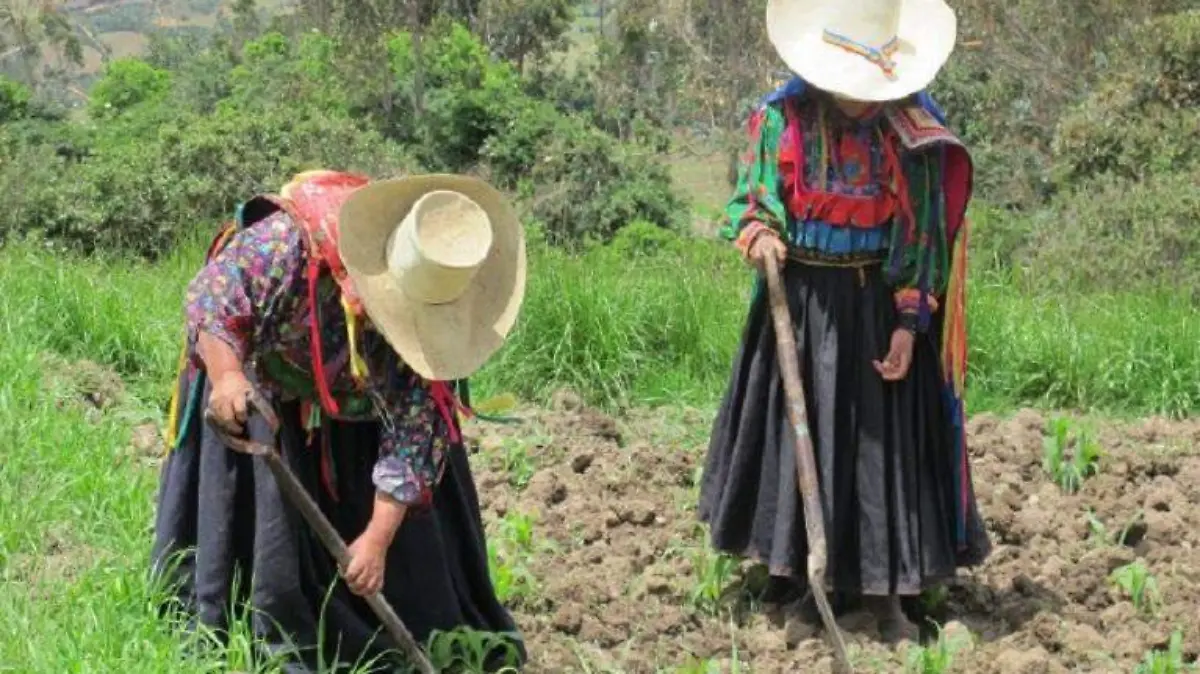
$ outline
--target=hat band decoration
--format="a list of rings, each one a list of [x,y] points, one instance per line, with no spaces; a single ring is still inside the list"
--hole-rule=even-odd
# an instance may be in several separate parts
[[[890,80],[896,80],[896,63],[893,57],[899,48],[899,37],[894,37],[878,49],[826,29],[823,36],[825,42],[844,49],[852,53],[862,56],[875,65],[879,67]]]

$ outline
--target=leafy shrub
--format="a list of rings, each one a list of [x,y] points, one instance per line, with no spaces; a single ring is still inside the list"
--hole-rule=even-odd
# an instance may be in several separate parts
[[[228,95],[217,104],[227,109],[256,110],[270,111],[283,107],[290,109],[315,109],[326,115],[348,116],[350,112],[347,88],[335,58],[337,46],[331,38],[313,32],[293,40],[280,33],[272,32],[243,45],[241,62],[232,68],[228,78]]]
[[[424,103],[419,121],[410,117],[412,111],[398,110],[392,119],[400,139],[410,144],[423,166],[432,170],[467,171],[482,167],[497,186],[521,191],[528,215],[544,224],[547,237],[553,243],[578,242],[590,237],[605,240],[626,223],[642,218],[664,227],[676,222],[682,205],[672,191],[667,170],[638,145],[620,142],[584,118],[560,111],[551,103],[527,95],[513,66],[493,59],[481,42],[459,23],[440,22],[425,42],[421,73]],[[410,35],[400,34],[390,41],[389,48],[400,91],[411,91],[417,72]]]
[[[9,232],[35,232],[85,250],[104,249],[128,250],[150,257],[158,256],[195,227],[211,228],[231,215],[236,204],[260,191],[274,191],[292,174],[310,168],[332,166],[382,175],[404,171],[412,163],[397,146],[347,120],[306,114],[301,110],[280,109],[272,113],[226,111],[210,116],[184,114],[158,127],[154,135],[141,134],[136,142],[122,141],[121,122],[137,129],[141,123],[136,113],[127,120],[111,122],[105,134],[95,139],[87,159],[76,163],[57,161],[47,145],[24,148],[21,162],[38,161],[57,170],[29,184],[17,206],[0,215]],[[159,108],[136,111],[153,117],[163,113]]]
[[[1054,145],[1056,159],[1055,178],[1061,184],[1070,184],[1106,173],[1137,180],[1147,175],[1183,170],[1200,162],[1200,147],[1188,141],[1200,131],[1200,10],[1156,18],[1143,26],[1114,58],[1114,65],[1102,87],[1064,118],[1057,130]]]
[[[494,61],[483,44],[461,24],[440,20],[423,43],[423,58],[419,65],[415,60],[411,35],[403,32],[389,41],[388,48],[393,69],[403,99],[411,98],[419,72],[424,101],[418,118],[410,107],[398,106],[393,113],[390,130],[403,141],[414,144],[418,158],[430,169],[460,171],[476,164],[486,140],[498,131],[506,110],[523,101],[516,72],[506,63]]]
[[[0,75],[0,124],[2,124],[24,118],[28,111],[31,97],[31,93],[28,88],[21,84]]]
[[[563,127],[564,132],[550,138],[532,172],[525,193],[531,215],[546,225],[548,240],[555,244],[594,238],[606,241],[620,228],[635,220],[645,220],[661,226],[676,225],[684,211],[684,203],[673,191],[669,173],[664,166],[635,145],[620,142],[604,132],[579,122]]]
[[[961,45],[932,88],[954,127],[974,150],[978,169],[977,195],[1000,205],[1030,210],[1050,198],[1055,187],[1066,187],[1084,176],[1059,173],[1059,182],[1051,182],[1048,169],[1054,156],[1071,148],[1053,146],[1059,121],[1095,88],[1110,88],[1117,72],[1133,70],[1143,82],[1154,82],[1157,72],[1177,72],[1181,77],[1195,76],[1196,68],[1178,26],[1161,46],[1156,30],[1179,19],[1158,18],[1148,27],[1143,26],[1147,19],[1195,7],[1195,0],[1152,0],[1132,4],[1118,0],[1022,0],[1001,4],[988,0],[965,0],[955,6],[960,18]],[[1128,121],[1115,109],[1107,118],[1115,124]],[[1069,159],[1072,166],[1090,167],[1090,158]],[[1150,137],[1155,131],[1149,130],[1137,137]]]
[[[418,64],[410,35],[401,32],[377,47],[367,45],[352,53],[334,38],[315,32],[292,37],[274,31],[246,43],[235,58],[223,42],[200,50],[195,39],[164,39],[154,43],[151,63],[133,58],[114,62],[92,89],[90,124],[0,126],[0,152],[42,162],[46,175],[0,218],[6,235],[32,231],[87,250],[117,247],[153,257],[190,228],[229,216],[236,203],[259,191],[274,189],[296,171],[319,166],[361,171],[378,176],[414,170],[486,173],[498,186],[521,194],[526,214],[543,225],[547,241],[558,243],[605,239],[634,219],[669,227],[682,210],[664,166],[643,146],[619,141],[584,118],[562,112],[551,103],[529,96],[512,64],[495,60],[481,41],[464,26],[442,18],[426,30]],[[391,70],[369,76],[362,67],[364,52],[390,58]],[[18,166],[0,166],[5,184],[21,185]]]
[[[975,192],[998,206],[1028,209],[1042,202],[1046,195],[1046,173],[1043,149],[1050,141],[1050,131],[1038,120],[1031,99],[1032,93],[1021,79],[1021,73],[993,67],[972,59],[951,60],[931,88],[931,92],[946,113],[949,126],[971,148],[976,172]]]
[[[608,247],[609,251],[620,259],[630,259],[655,256],[668,252],[679,253],[686,242],[679,232],[663,228],[647,221],[641,220],[630,223],[616,234]]]
[[[1191,171],[1158,176],[1139,183],[1110,178],[1093,182],[1057,200],[1052,208],[1034,221],[1026,254],[1029,274],[1040,286],[1065,291],[1082,287],[1102,291],[1116,291],[1133,289],[1172,288],[1182,298],[1200,302],[1200,229],[1195,226],[1200,220],[1200,168]]]
[[[109,64],[104,75],[92,88],[89,101],[89,111],[93,119],[101,119],[122,113],[144,102],[160,99],[171,90],[171,78],[168,72],[155,68],[142,60],[130,58],[115,61]]]

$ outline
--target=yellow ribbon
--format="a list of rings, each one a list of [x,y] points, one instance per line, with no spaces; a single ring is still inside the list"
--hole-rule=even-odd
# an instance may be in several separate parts
[[[358,318],[349,301],[342,295],[341,304],[344,312],[347,327],[348,343],[351,373],[357,383],[365,382],[369,375],[367,363],[362,357],[359,347],[359,327]]]
[[[167,425],[165,430],[166,452],[170,453],[174,449],[178,436],[181,379],[186,367],[188,354],[186,338],[181,349],[178,363],[177,376],[174,382],[174,388],[171,395]]]

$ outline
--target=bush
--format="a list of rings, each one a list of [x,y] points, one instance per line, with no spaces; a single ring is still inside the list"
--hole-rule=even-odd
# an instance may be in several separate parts
[[[1059,184],[1068,185],[1105,173],[1132,179],[1186,169],[1200,163],[1200,146],[1190,141],[1200,129],[1200,10],[1160,17],[1142,26],[1114,57],[1113,67],[1101,88],[1065,117],[1058,128],[1054,143],[1056,160],[1055,179]]]
[[[402,141],[413,144],[417,155],[424,165],[433,170],[463,171],[475,166],[481,158],[480,152],[489,138],[499,131],[510,109],[524,102],[517,74],[508,63],[494,61],[483,44],[461,24],[441,20],[423,43],[422,76],[423,104],[419,120],[408,106],[397,106],[392,118],[390,130]],[[403,33],[389,41],[388,50],[402,100],[411,100],[419,66],[414,59],[411,34]]]
[[[163,111],[147,107],[124,119],[110,122],[103,135],[94,140],[88,159],[75,163],[58,162],[49,146],[26,146],[19,160],[47,173],[22,190],[16,206],[0,215],[9,233],[34,232],[87,251],[99,249],[124,250],[155,258],[199,227],[211,229],[232,215],[236,204],[261,191],[273,191],[298,171],[329,166],[383,176],[411,169],[411,160],[394,144],[348,120],[281,108],[271,113],[226,111],[208,117],[185,113],[157,127],[155,133],[124,136],[120,127],[145,128],[138,113],[157,117]]]
[[[396,127],[413,129],[399,137],[409,143],[425,167],[432,170],[469,171],[481,167],[498,187],[521,190],[528,215],[544,224],[548,240],[557,243],[577,243],[589,238],[606,240],[623,225],[640,218],[665,227],[677,222],[682,204],[674,194],[665,168],[638,145],[620,142],[582,117],[559,111],[552,103],[531,97],[523,90],[518,75],[509,64],[495,61],[476,37],[459,24],[441,22],[424,43],[424,104],[421,118]],[[389,49],[401,92],[411,90],[416,72],[410,35],[402,34],[390,40]],[[405,119],[406,112],[398,112],[395,119]]]
[[[548,238],[552,243],[578,242],[590,238],[606,241],[622,227],[633,221],[642,220],[666,227],[677,225],[684,214],[685,203],[674,193],[669,173],[663,165],[635,145],[619,142],[611,136],[574,118],[569,118],[549,140],[523,189],[531,216],[545,224]]]
[[[142,103],[163,98],[171,90],[171,78],[168,72],[158,69],[139,59],[120,59],[109,64],[103,77],[92,87],[89,100],[89,111],[92,118],[98,120],[120,114]]]
[[[1054,208],[1039,216],[1030,228],[1032,232],[1025,255],[1030,276],[1041,287],[1062,292],[1078,292],[1080,288],[1103,292],[1137,291],[1150,292],[1169,287],[1181,301],[1200,303],[1200,229],[1196,225],[1200,218],[1200,168],[1187,172],[1157,176],[1139,184],[1115,178],[1100,179],[1056,200]]]
[[[673,193],[666,169],[641,145],[620,142],[585,119],[559,111],[553,104],[529,96],[512,65],[495,60],[477,37],[461,25],[441,19],[426,31],[421,64],[414,63],[411,36],[399,33],[378,49],[392,62],[391,78],[363,75],[363,50],[350,55],[332,38],[314,32],[295,38],[272,32],[245,44],[238,59],[222,57],[220,44],[190,55],[195,40],[161,40],[154,45],[155,66],[135,58],[114,62],[92,90],[91,124],[62,123],[23,128],[0,126],[0,152],[36,162],[46,175],[0,217],[5,235],[35,232],[86,250],[115,248],[155,257],[191,228],[230,216],[236,203],[259,191],[272,190],[298,170],[320,166],[383,175],[414,170],[487,173],[499,187],[520,193],[526,214],[544,226],[547,240],[560,244],[607,239],[632,220],[668,227],[679,219],[683,205]],[[2,183],[20,186],[20,168],[4,165]],[[409,103],[419,75],[423,94],[419,112]]]
[[[1031,99],[1032,93],[1021,79],[1019,72],[996,68],[969,58],[950,61],[931,88],[931,92],[947,115],[949,127],[970,147],[976,169],[975,193],[999,206],[1027,210],[1043,202],[1048,193],[1044,149],[1049,144],[1051,132],[1038,120]]]
[[[1055,170],[1058,180],[1052,180],[1050,166],[1060,152],[1072,153],[1068,145],[1055,146],[1060,121],[1097,87],[1109,87],[1116,72],[1134,68],[1146,83],[1156,80],[1154,70],[1195,77],[1196,68],[1178,31],[1165,31],[1174,37],[1162,45],[1156,31],[1177,19],[1157,18],[1149,29],[1143,26],[1147,19],[1195,7],[1195,0],[1152,0],[1133,4],[1116,0],[1021,0],[1004,4],[987,0],[965,0],[954,7],[960,16],[960,46],[931,89],[948,113],[951,124],[975,152],[978,170],[977,196],[1006,207],[1031,210],[1042,205],[1055,191],[1086,175]],[[1134,134],[1130,141],[1174,130],[1169,126]],[[1161,63],[1142,73],[1138,61],[1155,62]],[[1071,164],[1087,167],[1091,158],[1080,156]],[[1111,116],[1115,126],[1126,121],[1115,110]],[[1165,69],[1168,52],[1174,52],[1174,65]],[[1133,54],[1141,49],[1156,55]]]
[[[26,86],[0,75],[0,125],[24,118],[28,111],[31,98],[31,93]]]

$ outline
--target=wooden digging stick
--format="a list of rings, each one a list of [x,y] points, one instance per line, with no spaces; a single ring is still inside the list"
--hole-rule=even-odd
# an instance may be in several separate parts
[[[843,637],[836,623],[825,589],[825,576],[827,564],[827,549],[823,511],[812,444],[806,416],[805,397],[801,381],[794,330],[781,278],[778,260],[769,253],[764,256],[766,278],[777,346],[779,364],[786,394],[787,415],[793,429],[799,489],[801,493],[808,545],[807,572],[811,593],[815,601],[835,656],[835,666],[845,673],[853,672]]]
[[[275,447],[235,437],[224,431],[212,416],[211,410],[205,410],[205,420],[231,450],[260,457],[264,460],[286,498],[300,513],[344,573],[351,560],[346,544],[293,472],[284,461]],[[363,598],[389,633],[421,674],[436,674],[436,671],[411,634],[382,593],[376,592]],[[249,405],[260,413],[267,422],[273,433],[278,433],[279,422],[271,406],[254,390],[249,397]]]

